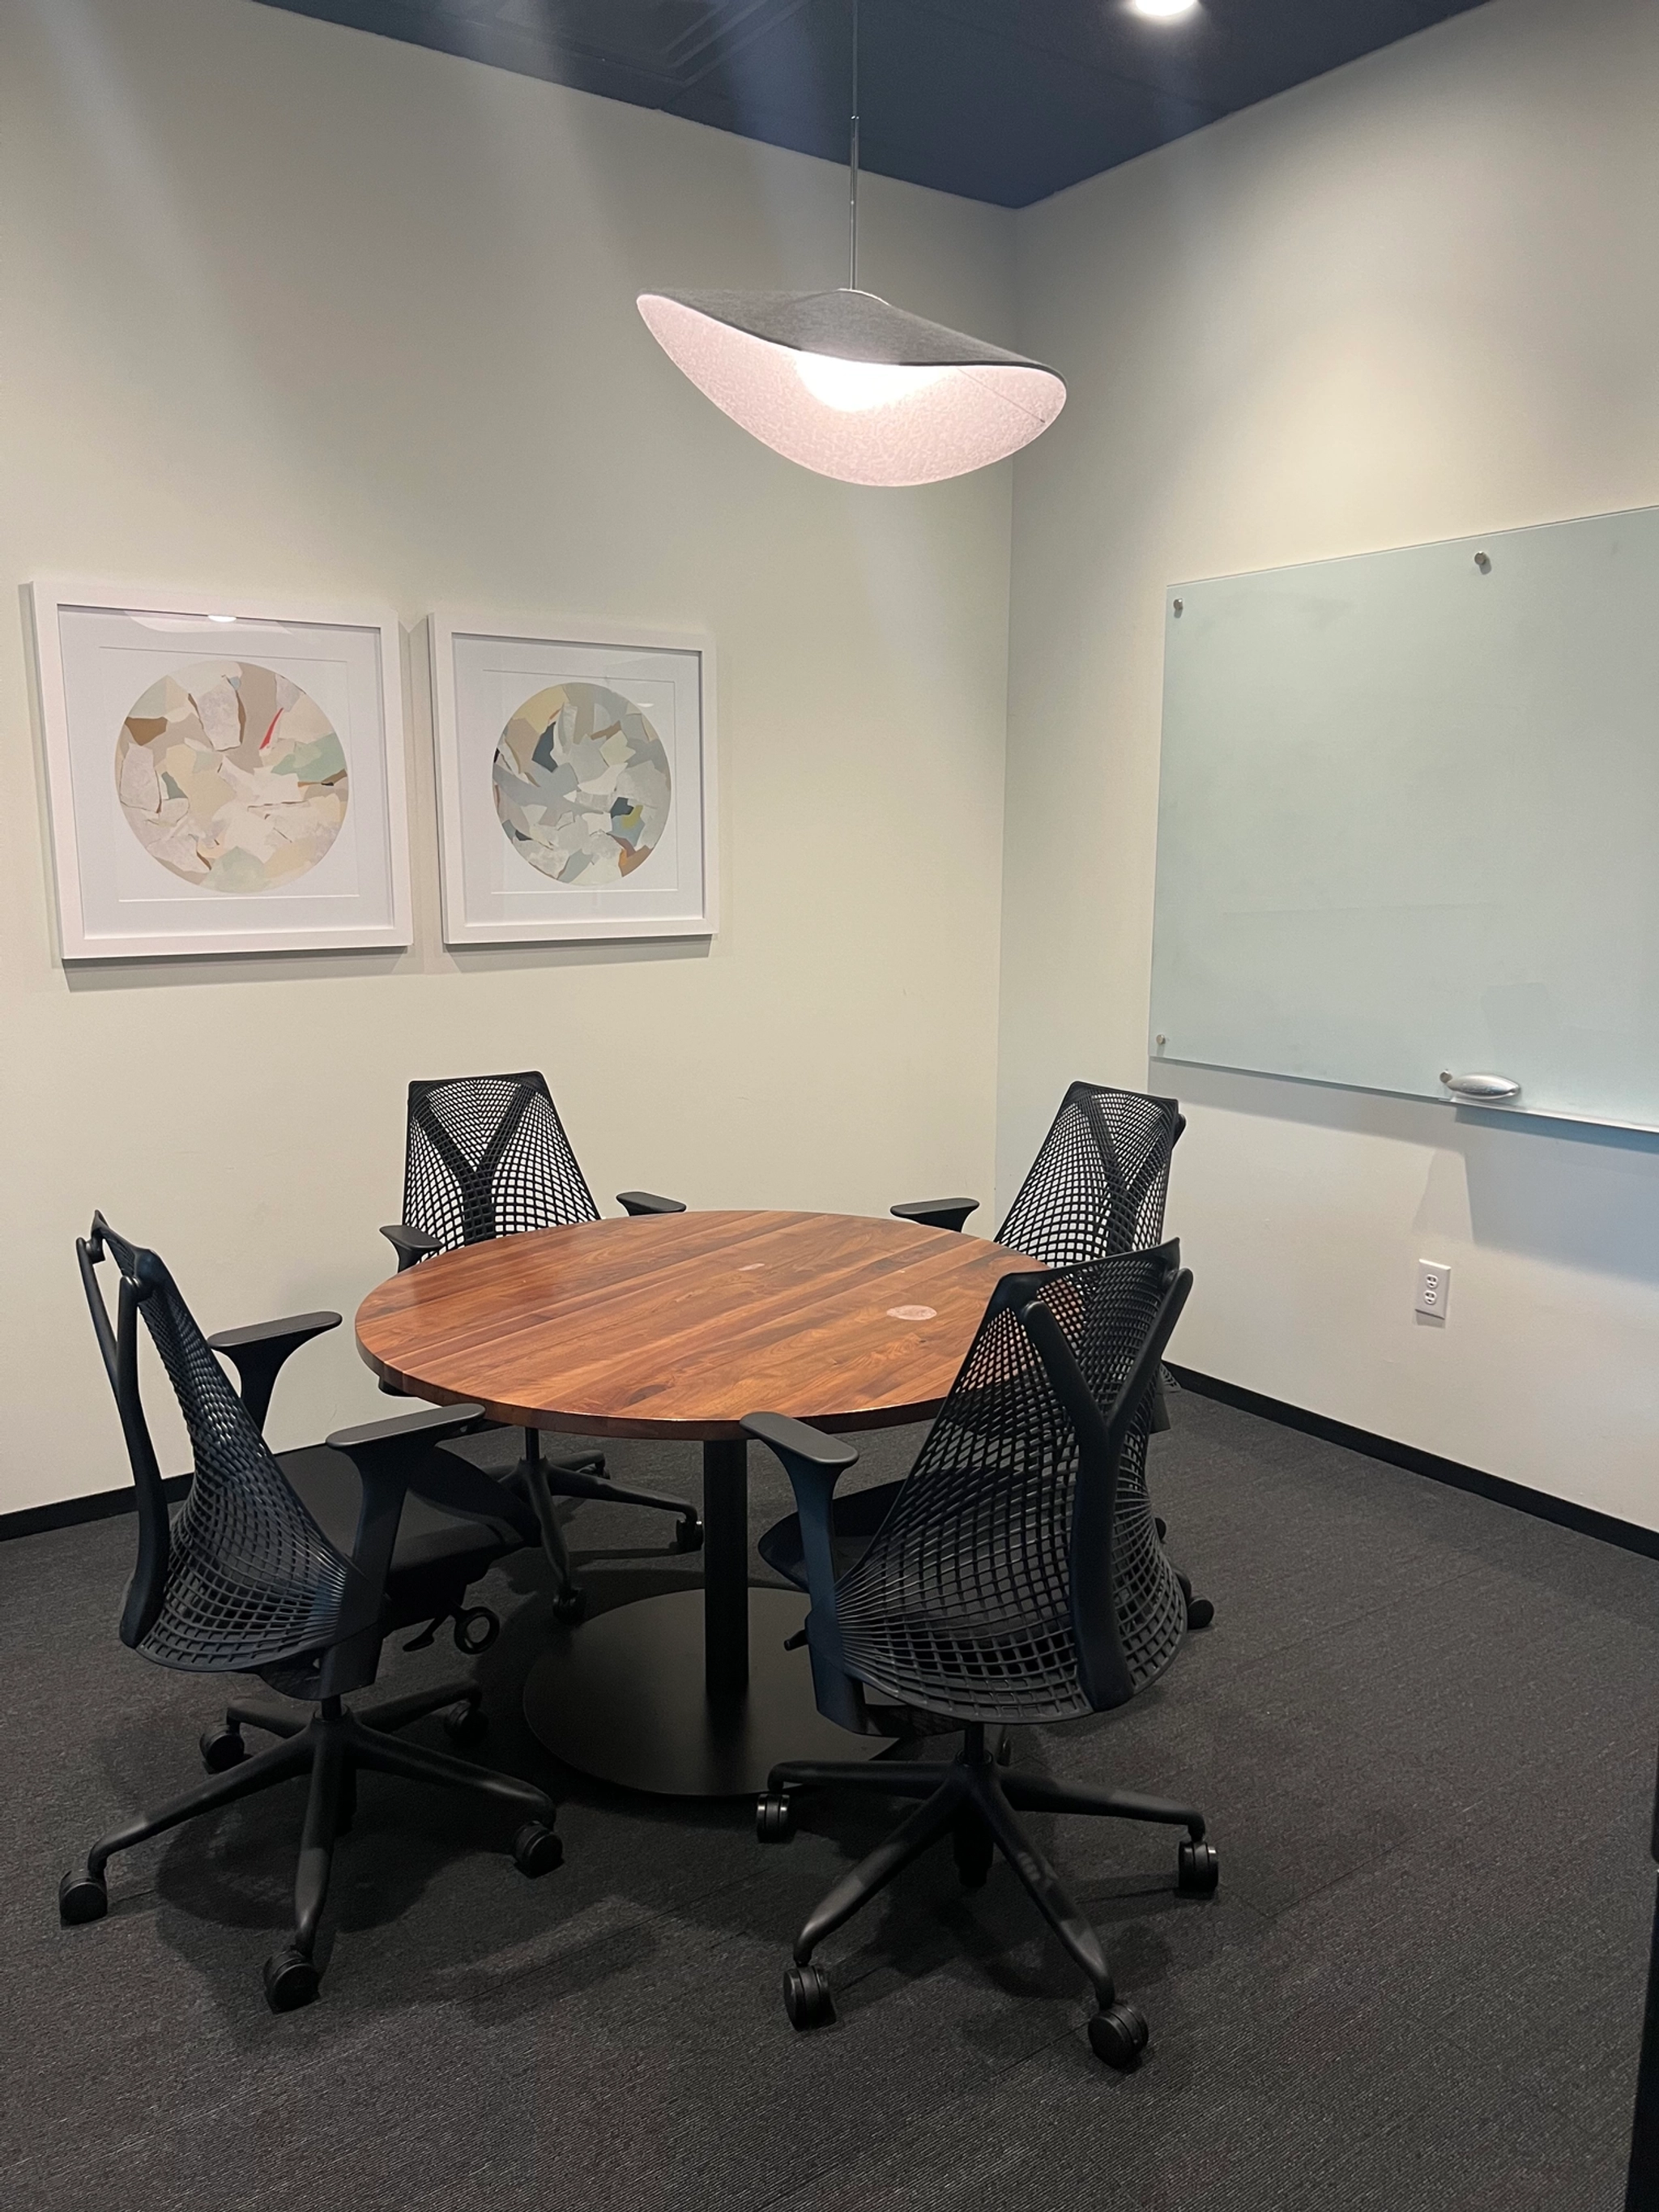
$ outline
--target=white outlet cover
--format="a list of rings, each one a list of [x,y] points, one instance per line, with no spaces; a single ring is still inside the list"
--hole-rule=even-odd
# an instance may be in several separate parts
[[[1419,1316],[1444,1321],[1449,1307],[1451,1271],[1449,1265],[1430,1260],[1419,1260],[1415,1310]]]

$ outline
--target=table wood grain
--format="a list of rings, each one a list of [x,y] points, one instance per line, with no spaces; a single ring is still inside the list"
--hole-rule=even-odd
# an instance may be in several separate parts
[[[593,1436],[738,1439],[741,1417],[757,1410],[781,1411],[838,1431],[892,1425],[931,1416],[943,1401],[999,1278],[1037,1264],[981,1239],[884,1218],[765,1212],[720,1212],[606,1220],[502,1237],[442,1255],[383,1282],[356,1314],[357,1344],[368,1365],[389,1383],[439,1402],[480,1401],[495,1420]]]

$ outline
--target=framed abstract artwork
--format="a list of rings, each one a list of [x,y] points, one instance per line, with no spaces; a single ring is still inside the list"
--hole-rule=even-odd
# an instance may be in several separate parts
[[[62,950],[66,961],[407,945],[410,938],[398,625],[389,612],[268,603],[42,579],[31,586]]]
[[[714,654],[708,638],[568,623],[532,629],[443,610],[429,618],[445,938],[451,944],[712,936],[715,928]]]

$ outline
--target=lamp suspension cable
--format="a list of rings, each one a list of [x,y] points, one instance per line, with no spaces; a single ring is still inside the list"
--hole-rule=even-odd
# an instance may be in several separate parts
[[[852,91],[849,155],[849,290],[858,290],[858,209],[860,161],[859,59],[860,0],[852,0],[852,37],[851,45]]]
[[[1065,404],[1064,380],[1037,362],[895,307],[859,287],[858,228],[860,161],[860,0],[851,0],[848,283],[817,292],[650,291],[638,295],[639,313],[671,360],[722,411],[774,451],[823,476],[867,486],[915,486],[966,474],[1016,453],[1048,427]]]

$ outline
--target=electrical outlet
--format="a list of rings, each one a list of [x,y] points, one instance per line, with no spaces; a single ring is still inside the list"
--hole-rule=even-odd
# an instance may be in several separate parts
[[[1449,1304],[1450,1267],[1434,1261],[1419,1260],[1415,1310],[1418,1315],[1443,1321]]]

